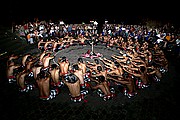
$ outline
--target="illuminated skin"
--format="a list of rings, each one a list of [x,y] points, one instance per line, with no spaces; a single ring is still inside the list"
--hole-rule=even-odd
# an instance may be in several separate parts
[[[104,64],[106,68],[114,68],[115,64],[114,66],[114,62],[106,58],[99,58],[103,63]]]
[[[84,74],[82,69],[79,69],[78,65],[76,65],[76,67],[73,72],[79,79],[80,81],[80,85],[83,86],[84,86]]]
[[[51,54],[52,53],[47,53],[43,58],[42,62],[43,60],[43,67],[45,68],[49,67],[50,63],[50,60],[54,58],[54,56],[50,56]]]
[[[21,89],[22,90],[26,89],[25,81],[25,77],[30,73],[28,72],[24,70],[25,71],[20,72],[17,76],[16,79],[17,77],[17,84]]]
[[[97,71],[97,68],[99,66],[102,67],[102,64],[100,63],[99,60],[96,59],[94,59],[94,62],[89,62],[88,60],[86,65],[86,67],[90,69],[91,73],[92,71]],[[97,62],[98,61],[98,62]]]
[[[7,69],[6,73],[8,80],[10,76],[14,76],[14,70],[20,67],[20,65],[16,65],[13,63],[11,64],[7,67]]]
[[[106,78],[111,79],[113,77],[118,77],[122,78],[124,76],[122,76],[124,72],[123,71],[122,66],[121,68],[120,64],[116,63],[117,64],[119,65],[117,65],[112,68],[109,69],[111,70],[107,72],[107,76],[109,76]]]
[[[134,76],[138,77],[142,80],[143,84],[147,85],[149,82],[147,71],[147,67],[142,65],[142,64],[136,66],[140,66],[139,67],[124,67],[124,70],[130,74],[134,75]],[[142,71],[140,67],[143,67],[145,69],[143,70]]]
[[[31,58],[30,60],[26,62],[25,69],[27,71],[31,71],[32,68],[34,64],[37,60],[38,59],[35,59]]]
[[[15,61],[12,61],[19,58],[19,56],[18,55],[12,54],[11,54],[8,59],[7,64],[8,67],[10,63],[13,62]],[[12,62],[9,62],[10,61]]]
[[[83,74],[85,75],[86,71],[87,68],[85,63],[82,61],[81,63],[79,60],[78,65],[79,69],[82,69]]]
[[[27,54],[23,56],[22,59],[22,65],[25,66],[26,66],[26,61],[29,56],[31,56],[31,54]]]
[[[110,89],[108,83],[105,79],[104,76],[102,77],[99,76],[98,78],[97,76],[98,80],[92,80],[96,82],[96,85],[94,86],[91,85],[91,88],[96,90],[96,89],[100,88],[98,89],[102,89],[101,90],[104,94],[105,95],[110,95],[111,94]]]
[[[127,87],[129,92],[132,93],[136,91],[134,83],[134,80],[130,77],[127,78],[123,77],[124,72],[124,68],[123,67],[127,65],[122,66],[124,65],[120,66],[122,65],[116,63],[116,64],[115,68],[111,70],[111,71],[107,73],[108,75],[107,79],[115,82],[118,83],[122,84],[124,87]]]
[[[67,58],[62,58],[64,59],[60,58],[59,57],[58,62],[60,69],[61,73],[60,71],[60,76],[63,76],[68,73],[70,68],[70,64]]]
[[[39,64],[42,64],[43,63],[43,59],[46,54],[46,51],[44,51],[40,54],[39,59]]]
[[[38,74],[39,74],[43,66],[41,65],[36,65],[38,66],[33,66],[32,69],[34,79],[36,79]]]
[[[50,45],[52,48],[53,50],[54,42],[55,41],[47,41],[44,46],[45,51],[49,49],[48,46]]]
[[[148,67],[146,68],[151,70],[152,71],[146,73],[149,75],[156,75],[160,80],[162,78],[162,74],[158,68],[153,66]]]
[[[52,69],[52,65],[49,71],[51,75],[51,77],[53,81],[56,85],[58,85],[60,80],[60,68],[57,66],[53,68]]]
[[[50,95],[50,81],[51,77],[49,73],[45,73],[41,72],[43,73],[38,74],[38,76],[36,80],[37,86],[38,84],[39,93],[39,97],[42,98],[48,98]]]
[[[107,82],[107,71],[102,69],[102,67],[100,66],[98,66],[96,71],[94,72],[97,74],[91,74],[91,79],[94,79],[99,76],[104,76],[104,77]]]
[[[63,76],[62,80],[65,84],[65,86],[66,84],[68,88],[70,93],[71,97],[79,97],[81,95],[80,90],[80,79],[79,81],[78,77],[76,77],[76,81],[72,83],[69,82],[64,79],[64,78]]]

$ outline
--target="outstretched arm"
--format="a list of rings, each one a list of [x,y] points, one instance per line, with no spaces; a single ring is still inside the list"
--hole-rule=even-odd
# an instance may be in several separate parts
[[[132,70],[132,69],[131,67],[131,71],[130,68],[124,67],[123,66],[123,70],[130,74],[131,74],[137,77],[141,77],[141,74],[134,73]],[[136,68],[132,68],[134,69],[136,69]]]

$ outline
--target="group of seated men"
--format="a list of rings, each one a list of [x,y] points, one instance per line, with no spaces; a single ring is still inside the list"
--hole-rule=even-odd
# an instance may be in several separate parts
[[[127,42],[122,41],[118,42],[118,48],[119,52],[118,54],[114,54],[109,58],[101,57],[93,59],[95,61],[84,61],[84,59],[80,57],[77,59],[77,63],[70,64],[67,56],[59,57],[57,64],[50,61],[55,58],[54,51],[48,51],[48,49],[44,49],[40,54],[34,55],[28,53],[24,55],[17,55],[13,54],[9,56],[7,63],[7,78],[10,83],[16,83],[18,87],[21,92],[27,92],[34,89],[38,88],[39,92],[39,98],[45,100],[49,100],[55,98],[59,94],[61,89],[63,89],[63,86],[67,86],[71,97],[71,101],[78,102],[84,100],[85,96],[87,96],[90,91],[96,90],[98,95],[106,101],[113,98],[117,95],[116,92],[118,90],[126,96],[130,98],[138,94],[138,89],[143,89],[150,86],[153,82],[157,82],[161,80],[164,73],[168,71],[168,62],[164,53],[159,47],[158,44],[154,44],[151,48],[147,42],[142,43],[138,43],[138,41],[133,41],[129,38]],[[115,89],[118,86],[119,89]]]

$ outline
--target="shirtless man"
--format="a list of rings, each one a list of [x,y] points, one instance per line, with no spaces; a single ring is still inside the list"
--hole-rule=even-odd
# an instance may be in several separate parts
[[[45,51],[44,46],[46,43],[46,41],[41,38],[40,37],[40,41],[38,43],[38,48],[41,52]]]
[[[108,68],[109,70],[114,68],[115,66],[114,61],[111,60],[106,58],[100,58],[100,59],[103,63],[103,64],[107,70]]]
[[[26,77],[29,73],[28,71],[23,70],[23,71],[19,73],[16,77],[17,81],[17,84],[19,88],[20,92],[26,92],[24,91],[28,92],[29,88],[27,84],[25,79]]]
[[[31,56],[29,56],[26,61],[25,64],[25,68],[23,68],[27,71],[28,71],[32,72],[32,68],[34,65],[37,60],[38,62],[38,58]]]
[[[61,85],[63,85],[62,81],[60,81],[60,70],[59,66],[55,65],[57,64],[52,64],[49,70],[50,74],[51,74],[52,82],[51,81],[52,85],[52,86],[57,87],[61,87]]]
[[[94,61],[92,62],[87,61],[87,65],[86,63],[87,68],[91,69],[90,70],[90,72],[97,71],[97,67],[99,66],[103,68],[101,63],[100,63],[99,59],[94,59]]]
[[[54,59],[54,55],[51,55],[51,53],[46,53],[43,58],[42,60],[43,66],[43,70],[45,70],[49,71],[50,64],[50,60]]]
[[[43,66],[44,65],[36,64],[32,67],[33,76],[36,81],[37,77],[37,76],[40,72]]]
[[[26,66],[26,62],[28,57],[32,55],[29,53],[28,53],[26,54],[22,57],[22,66],[25,67]]]
[[[80,81],[80,86],[81,90],[80,88],[82,94],[86,95],[88,92],[89,91],[85,89],[86,87],[85,86],[84,75],[83,70],[79,68],[78,64],[74,64],[72,67],[73,71],[73,75],[74,73],[78,78]]]
[[[43,59],[46,54],[46,51],[44,51],[40,54],[39,59],[39,64],[42,65],[43,65]]]
[[[81,68],[84,76],[84,80],[87,84],[88,81],[90,81],[88,71],[87,73],[87,68],[86,64],[83,60],[82,58],[78,58],[78,66],[80,70]]]
[[[107,79],[113,81],[115,85],[118,85],[119,87],[123,87],[123,91],[125,95],[129,96],[129,97],[133,95],[130,95],[136,92],[135,87],[133,82],[135,81],[130,78],[128,78],[124,77],[125,73],[122,66],[118,63],[120,62],[115,61],[114,64],[115,64],[114,68],[110,68],[112,69],[108,72],[107,73]],[[127,92],[128,90],[128,94]]]
[[[85,39],[84,35],[80,34],[77,39],[79,39],[79,45],[81,45],[85,46],[86,45],[85,40],[86,42],[86,37]]]
[[[130,74],[134,76],[140,78],[138,79],[142,80],[142,88],[145,88],[149,86],[149,78],[147,72],[147,67],[142,65],[139,65],[139,68],[135,67],[131,68],[133,67],[125,67],[124,70]]]
[[[29,73],[27,77],[27,81],[26,79],[27,84],[31,85],[32,86],[33,84],[33,87],[35,83],[34,76],[34,71],[33,73],[32,68],[35,66],[36,62],[40,59],[38,57],[34,56],[28,56],[26,61],[25,64],[24,71],[25,69],[26,73]]]
[[[17,69],[21,66],[19,65],[15,65],[15,63],[10,61],[6,64],[8,64],[6,72],[7,78],[10,84],[11,83],[12,83],[16,81],[16,73],[14,72],[16,68]]]
[[[46,42],[44,46],[45,51],[52,51],[53,49],[54,44],[54,40],[50,40]]]
[[[49,72],[45,71],[42,70],[42,72],[41,70],[37,77],[36,81],[39,91],[39,98],[43,100],[48,100],[52,99],[56,96],[57,92],[56,90],[51,90],[50,88],[50,84],[51,74],[50,76]]]
[[[160,81],[162,77],[162,73],[160,71],[157,66],[153,65],[147,67],[147,72],[148,76],[154,80],[154,82],[159,82]]]
[[[62,77],[67,75],[70,69],[70,64],[68,60],[64,55],[63,57],[58,59],[58,63],[60,68],[61,73],[60,71],[60,76]]]
[[[75,74],[71,73],[70,73],[67,78],[65,78],[63,77],[62,79],[65,84],[68,88],[70,93],[71,99],[73,102],[79,102],[83,100],[84,98],[85,97],[81,94],[80,87],[80,80],[79,79]]]
[[[105,75],[101,75],[97,76],[97,79],[95,79],[91,80],[97,83],[96,84],[95,86],[91,84],[91,88],[99,91],[98,92],[98,93],[100,97],[103,97],[103,100],[106,101],[113,98],[114,96],[115,98],[115,94],[112,92],[111,91],[107,81],[106,80],[104,76]]]
[[[86,70],[86,62],[85,64],[82,58],[78,58],[78,64],[79,70],[80,68],[85,76]]]
[[[104,69],[100,66],[97,66],[97,71],[96,69],[95,73],[91,73],[91,80],[93,80],[97,78],[99,76],[104,76],[104,77],[107,82],[107,71],[106,70],[102,70]]]
[[[12,61],[13,63],[15,59],[16,61],[20,56],[13,54],[11,54],[8,59],[7,64],[8,67],[10,63],[11,64]]]
[[[164,56],[160,56],[154,59],[153,62],[159,66],[160,66],[161,69],[159,70],[163,73],[164,73],[168,71],[168,62],[167,58],[163,55]]]
[[[118,77],[122,78],[124,73],[123,69],[122,68],[118,62],[116,61],[114,64],[116,65],[111,68],[109,68],[110,70],[111,71],[107,72],[107,79],[110,79],[111,81],[111,78],[115,78]],[[118,80],[118,82],[119,82],[119,81]]]
[[[56,41],[53,46],[53,52],[58,52],[58,51],[63,49],[62,43],[63,44],[62,40],[56,40]]]

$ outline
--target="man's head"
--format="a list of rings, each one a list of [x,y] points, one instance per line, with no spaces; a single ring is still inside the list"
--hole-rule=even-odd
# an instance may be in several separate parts
[[[121,67],[120,66],[120,65],[116,60],[114,63],[117,68]]]
[[[39,74],[38,75],[40,79],[44,79],[46,75],[45,71],[41,70]]]
[[[58,66],[56,64],[52,64],[51,67],[52,70],[57,68]]]
[[[78,64],[74,64],[72,67],[73,70],[78,70],[79,68]]]
[[[98,81],[100,82],[104,82],[105,81],[105,77],[102,75],[100,76],[98,76]]]
[[[94,62],[97,64],[99,64],[99,60],[98,59],[94,59]]]
[[[68,59],[64,56],[61,58],[61,62],[66,62],[67,60]]]
[[[144,73],[146,69],[145,66],[140,66],[140,71]]]
[[[82,58],[78,58],[78,62],[83,63],[83,59]]]
[[[28,56],[26,60],[27,62],[28,60],[28,62],[32,60],[34,58],[32,56]]]
[[[77,76],[71,73],[72,74],[69,74],[67,78],[65,80],[70,83],[74,83],[78,80]]]
[[[97,66],[97,69],[99,72],[103,70],[101,66]]]

